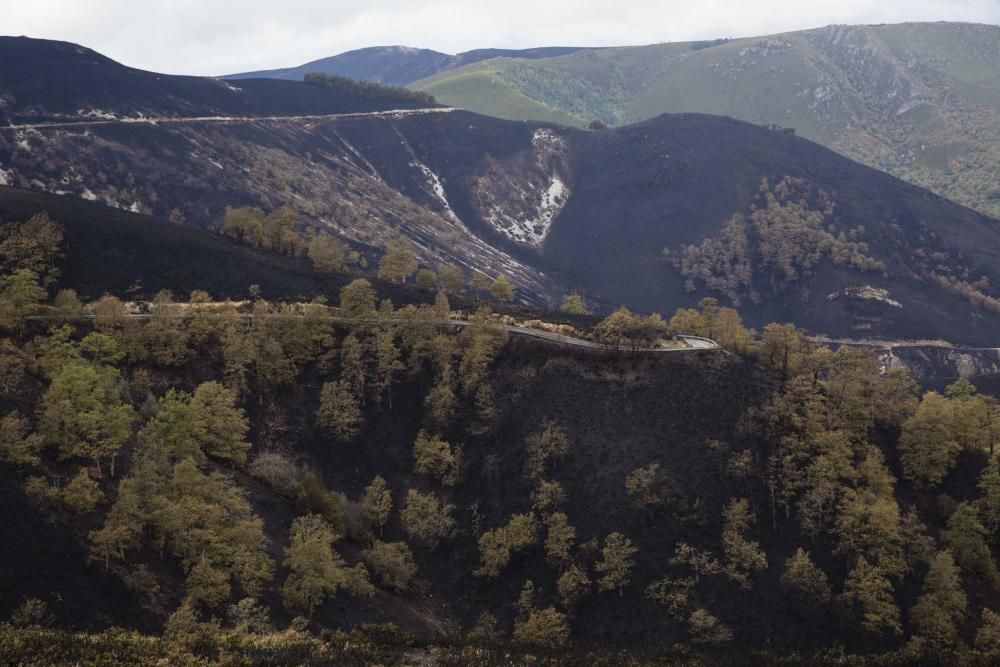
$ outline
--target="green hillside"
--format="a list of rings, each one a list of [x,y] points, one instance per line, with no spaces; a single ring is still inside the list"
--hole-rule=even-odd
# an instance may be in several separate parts
[[[555,120],[567,114],[577,126],[596,120],[621,126],[666,113],[699,112],[730,116],[757,123],[794,128],[798,134],[995,217],[1000,217],[1000,27],[955,23],[837,26],[772,36],[583,51],[560,57],[534,60],[499,58],[442,73],[412,85],[436,96],[439,102],[505,118]]]

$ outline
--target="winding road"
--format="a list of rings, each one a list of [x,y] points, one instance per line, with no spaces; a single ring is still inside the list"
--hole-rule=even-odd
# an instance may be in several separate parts
[[[660,347],[631,349],[627,347],[617,349],[612,346],[597,342],[537,329],[495,323],[491,325],[499,327],[512,335],[533,338],[550,342],[563,346],[606,351],[626,351],[636,353],[670,353],[715,350],[724,351],[716,342],[707,338],[682,334],[677,336],[686,346],[682,347]],[[328,316],[328,321],[338,324],[399,324],[412,323],[414,320],[400,319],[363,319],[334,316]],[[34,315],[23,318],[29,321],[91,321],[95,319],[95,315],[83,315],[69,318],[57,315]],[[438,321],[418,322],[422,324],[427,324],[465,328],[479,324],[465,320],[450,319]],[[211,314],[212,318],[253,320],[256,316],[251,313],[234,314]],[[149,314],[132,314],[128,317],[137,320],[149,320],[153,316]],[[276,314],[263,316],[276,319],[302,316]],[[172,316],[178,319],[189,319],[193,316],[187,313]]]
[[[452,107],[433,107],[431,108],[405,109],[318,115],[254,116],[146,117],[131,117],[79,116],[74,120],[41,123],[0,125],[0,130],[35,130],[98,126],[118,124],[185,124],[278,121],[319,121],[371,117],[398,117],[438,113],[447,113],[457,110]]]

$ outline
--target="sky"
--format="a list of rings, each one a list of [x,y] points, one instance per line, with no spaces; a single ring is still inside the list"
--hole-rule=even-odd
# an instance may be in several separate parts
[[[0,35],[22,35],[81,43],[129,66],[166,73],[213,75],[290,66],[366,46],[402,44],[453,53],[476,48],[523,48],[541,46],[609,46],[761,35],[839,23],[894,23],[908,21],[963,21],[1000,24],[1000,0],[600,0],[280,0],[0,0]]]

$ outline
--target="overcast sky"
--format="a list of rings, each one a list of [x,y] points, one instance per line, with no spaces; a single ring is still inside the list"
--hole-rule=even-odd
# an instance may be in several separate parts
[[[1000,24],[1000,0],[600,0],[269,0],[0,0],[0,34],[67,40],[86,45],[128,65],[161,72],[215,75],[257,69],[290,66],[360,47],[397,44],[430,48],[451,53],[482,47],[520,48],[553,45],[589,46],[638,44],[765,34],[838,23],[892,23],[906,21],[964,21]]]

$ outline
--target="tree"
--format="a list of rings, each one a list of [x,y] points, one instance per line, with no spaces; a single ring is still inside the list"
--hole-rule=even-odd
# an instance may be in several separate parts
[[[885,575],[898,575],[904,572],[907,566],[904,556],[903,543],[900,527],[900,514],[898,505],[892,496],[878,496],[865,489],[859,491],[851,489],[845,492],[840,505],[835,530],[838,540],[836,553],[852,558],[865,557]]]
[[[544,424],[542,431],[527,438],[527,461],[525,465],[527,475],[532,478],[537,479],[541,477],[550,463],[564,459],[568,455],[570,448],[570,442],[565,432],[557,422],[548,419]]]
[[[535,607],[536,590],[532,580],[528,578],[523,585],[519,595],[513,606],[515,611],[515,619],[525,619],[532,612]]]
[[[935,486],[941,482],[954,465],[961,447],[953,434],[953,410],[948,399],[935,392],[928,392],[921,401],[915,414],[905,422],[897,445],[905,477],[919,486]]]
[[[503,633],[499,630],[497,620],[495,616],[488,612],[482,612],[478,617],[476,625],[466,633],[466,639],[472,646],[489,647],[500,645],[504,638]]]
[[[801,331],[791,324],[772,323],[765,326],[761,346],[762,355],[768,364],[776,368],[780,368],[783,376],[787,377],[790,370],[794,369],[801,353],[803,339]]]
[[[481,566],[473,572],[476,576],[491,577],[498,576],[500,572],[509,562],[512,556],[525,550],[536,543],[538,530],[536,518],[533,513],[513,515],[507,524],[486,532],[479,539]]]
[[[781,579],[782,585],[791,591],[804,602],[811,606],[817,606],[830,600],[831,590],[826,573],[814,564],[806,551],[800,547],[796,551],[786,562],[786,569]]]
[[[230,575],[218,568],[207,558],[201,558],[189,569],[185,583],[185,591],[189,600],[196,603],[202,603],[209,607],[216,607],[231,596]]]
[[[550,607],[542,610],[533,610],[526,618],[515,623],[513,634],[514,643],[519,646],[530,649],[545,651],[553,651],[565,647],[569,642],[570,634],[567,616]]]
[[[373,528],[377,528],[380,536],[390,515],[392,507],[392,496],[384,479],[377,475],[365,489],[361,502],[363,517],[367,524]]]
[[[407,591],[417,570],[412,553],[407,545],[402,542],[386,543],[377,540],[367,554],[366,559],[374,574],[384,586],[397,591]]]
[[[415,273],[418,267],[417,258],[411,244],[402,237],[389,241],[385,248],[385,252],[379,266],[378,277],[390,281],[405,284],[406,280]]]
[[[573,549],[576,538],[576,529],[569,524],[567,515],[561,512],[555,512],[546,519],[547,537],[544,545],[546,560],[551,564],[562,568],[571,562]]]
[[[958,570],[949,551],[939,551],[934,557],[923,583],[923,592],[911,612],[911,618],[917,633],[926,645],[937,650],[953,647],[958,637],[959,627],[966,615],[967,599],[962,588]]]
[[[645,590],[645,596],[654,603],[664,606],[671,617],[678,621],[684,620],[693,601],[695,585],[695,580],[689,577],[677,578],[666,577],[648,585]]]
[[[532,508],[541,515],[550,515],[554,512],[556,512],[565,504],[566,496],[562,484],[557,481],[552,481],[543,479],[539,479],[531,496]]]
[[[618,589],[619,595],[623,595],[625,587],[631,583],[631,576],[634,565],[634,556],[638,550],[627,537],[617,532],[612,532],[605,539],[600,558],[595,565],[595,569],[601,576],[598,582],[598,587],[601,592]]]
[[[222,222],[222,230],[224,234],[235,237],[242,242],[255,247],[262,247],[264,240],[264,213],[258,208],[243,207],[229,210],[225,215]]]
[[[977,650],[985,652],[994,652],[1000,650],[1000,614],[988,608],[983,608],[982,613],[982,623],[976,634],[975,641],[975,645]]]
[[[495,433],[498,425],[498,413],[494,391],[488,383],[481,383],[476,390],[474,401],[475,413],[474,419],[467,429],[471,435],[484,435]]]
[[[576,565],[570,565],[559,577],[557,581],[557,590],[561,604],[568,611],[572,609],[580,599],[589,594],[591,582],[585,571]]]
[[[746,533],[755,517],[749,510],[749,503],[747,499],[731,499],[723,514],[724,523],[722,541],[727,560],[728,573],[745,587],[749,587],[749,575],[756,571],[767,569],[767,557],[757,542],[746,539]]]
[[[300,253],[303,243],[302,237],[294,230],[298,224],[298,215],[296,211],[288,207],[282,207],[271,212],[264,220],[263,226],[264,236],[264,248],[284,255],[295,256]]]
[[[905,558],[910,570],[914,571],[919,563],[929,563],[934,554],[935,541],[927,534],[927,529],[914,508],[910,508],[903,516],[900,526],[900,530],[905,551]]]
[[[703,576],[718,574],[723,571],[719,563],[711,553],[693,547],[686,543],[680,543],[675,546],[675,551],[670,561],[671,565],[688,567],[694,575],[693,580],[697,584]]]
[[[235,393],[216,382],[207,382],[197,387],[193,396],[170,388],[159,401],[158,411],[142,431],[142,438],[178,458],[191,457],[199,463],[203,462],[205,453],[215,458],[243,464],[250,446],[246,439],[249,426],[242,410],[234,405],[236,400]]]
[[[212,381],[200,384],[195,390],[190,403],[190,415],[191,435],[200,445],[207,455],[243,465],[251,444],[245,440],[250,427],[242,409],[236,407],[237,398],[235,393],[220,383]]]
[[[348,442],[356,438],[359,434],[364,421],[359,402],[344,380],[324,383],[321,390],[320,403],[317,413],[317,422],[320,427],[329,429],[337,440],[344,442]]]
[[[372,318],[376,312],[376,298],[375,291],[370,282],[364,279],[356,279],[341,289],[339,299],[339,309],[338,313],[341,317],[352,318]]]
[[[47,213],[41,212],[18,224],[4,224],[0,230],[0,264],[14,271],[24,269],[32,271],[40,277],[43,285],[47,287],[54,283],[60,273],[55,263],[63,256],[61,249],[64,229],[60,224],[52,220]]]
[[[424,403],[425,409],[425,417],[432,428],[443,429],[448,427],[455,413],[458,401],[453,388],[453,381],[447,376],[443,376],[433,385],[426,395]]]
[[[120,375],[116,369],[76,359],[64,365],[53,377],[52,382],[43,396],[40,409],[38,430],[47,443],[59,449],[62,459],[77,456],[92,459],[100,470],[102,460],[111,456],[111,474],[114,475],[114,456],[130,434],[135,414],[131,407],[123,401],[117,383]]]
[[[442,290],[453,293],[460,291],[465,283],[464,275],[460,267],[452,264],[448,264],[441,267],[438,272],[437,279],[437,283]]]
[[[403,506],[400,515],[404,531],[419,544],[432,550],[453,531],[455,523],[452,515],[455,507],[440,500],[432,493],[424,494],[414,489],[409,489]]]
[[[168,290],[162,290],[154,297],[150,310],[150,319],[141,330],[141,339],[145,345],[151,358],[159,365],[180,367],[188,363],[194,354],[189,346],[189,337],[183,317],[184,311],[175,301],[173,294]]]
[[[309,615],[327,599],[342,589],[346,589],[357,595],[369,595],[373,593],[363,566],[359,565],[354,568],[348,568],[341,557],[332,548],[337,536],[323,517],[310,514],[294,519],[289,536],[289,545],[286,549],[284,564],[291,571],[282,588],[282,599],[286,607]]]
[[[389,410],[392,410],[392,387],[398,376],[405,368],[400,358],[400,353],[391,330],[380,330],[376,337],[376,364],[374,388],[376,394],[379,399],[383,396],[387,397]]]
[[[625,488],[633,505],[639,510],[648,510],[663,504],[664,499],[658,488],[660,480],[659,472],[660,466],[657,462],[635,469],[625,477]]]
[[[80,319],[85,315],[83,304],[75,290],[69,289],[63,289],[58,292],[53,300],[53,308],[56,314],[68,321]]]
[[[492,280],[486,274],[476,270],[473,274],[468,283],[469,288],[471,289],[478,303],[480,293],[489,290],[492,284]]]
[[[273,575],[273,564],[267,553],[267,540],[263,532],[263,522],[255,515],[242,487],[221,472],[201,470],[196,459],[201,449],[172,446],[190,438],[183,419],[178,422],[165,418],[157,424],[149,423],[140,438],[128,475],[120,484],[117,497],[102,528],[90,534],[93,556],[106,561],[124,558],[125,552],[146,546],[177,558],[179,566],[190,575],[195,572],[191,586],[205,586],[209,597],[215,597],[225,584],[236,583],[244,596],[257,596]],[[162,407],[155,419],[166,412],[182,419],[185,412]]]
[[[328,234],[318,233],[309,242],[307,249],[308,256],[315,270],[324,273],[341,273],[346,271],[349,264],[357,263],[359,257],[358,253],[350,249],[347,245]]]
[[[590,313],[582,296],[578,294],[568,294],[563,297],[561,308],[562,312],[572,315],[586,315]]]
[[[18,269],[12,274],[0,278],[0,324],[8,328],[15,329],[19,335],[23,332],[24,326],[23,318],[35,314],[38,310],[40,305],[47,297],[47,293],[44,288],[39,285],[38,274],[28,269]]]
[[[489,366],[493,361],[499,349],[507,340],[506,332],[502,330],[496,331],[484,326],[474,329],[470,328],[463,333],[468,343],[463,351],[461,360],[459,364],[459,377],[462,388],[466,394],[473,394],[478,387],[487,380]]]
[[[878,636],[887,630],[896,636],[902,632],[899,616],[899,610],[893,598],[893,585],[878,567],[871,565],[862,555],[849,573],[842,596],[845,601],[854,603],[860,608],[862,615],[862,625],[865,630]]]
[[[1000,586],[1000,576],[993,560],[988,541],[989,533],[979,520],[979,514],[975,505],[970,502],[961,502],[948,520],[944,538],[962,569],[982,579],[995,586]]]
[[[364,406],[368,393],[369,381],[373,375],[371,348],[369,344],[371,338],[363,337],[352,333],[343,339],[341,346],[340,363],[341,368],[340,379],[350,391],[353,396]]]
[[[678,309],[670,320],[668,326],[668,331],[674,335],[683,334],[708,337],[709,330],[706,322],[702,314],[695,309]]]
[[[0,460],[15,466],[37,466],[41,461],[40,455],[45,443],[42,436],[31,432],[29,421],[15,411],[0,419]]]
[[[0,395],[11,395],[19,389],[25,379],[28,368],[30,357],[24,352],[10,339],[2,339],[0,343]]]
[[[10,617],[10,624],[17,628],[40,627],[47,627],[52,626],[55,622],[55,617],[49,609],[47,604],[44,601],[37,598],[26,598],[19,607],[13,610]]]
[[[451,311],[451,305],[445,291],[439,289],[436,293],[434,302],[432,306],[432,311],[442,320],[446,321],[450,319]]]
[[[501,302],[507,302],[513,299],[515,287],[505,275],[499,275],[490,286],[490,292],[494,299]]]
[[[86,469],[82,469],[72,479],[60,493],[60,500],[65,507],[74,512],[83,513],[92,511],[102,499],[103,495],[97,483],[91,478]]]
[[[594,330],[594,337],[600,342],[616,351],[620,350],[622,344],[625,340],[633,317],[632,313],[626,308],[622,307],[612,313],[599,323]]]
[[[724,348],[738,354],[744,353],[749,347],[752,339],[750,333],[743,325],[740,315],[735,309],[723,307],[719,309],[711,325],[712,338]]]
[[[273,630],[269,617],[269,610],[252,598],[244,598],[237,603],[229,606],[226,615],[228,622],[234,631],[241,634],[270,634]]]
[[[437,280],[436,274],[431,270],[427,268],[422,268],[417,271],[415,278],[415,281],[418,286],[425,289],[430,289],[436,286]]]
[[[461,448],[454,448],[438,436],[430,436],[427,432],[422,430],[418,434],[413,447],[414,463],[414,473],[427,475],[436,479],[446,486],[454,486],[458,481],[461,475]]]
[[[733,636],[732,631],[715,616],[703,608],[698,608],[691,613],[688,620],[688,631],[693,643],[710,644],[724,643],[732,640]]]
[[[977,487],[982,495],[980,499],[980,508],[984,523],[989,530],[995,533],[1000,527],[1000,461],[996,458],[991,458],[981,472]]]
[[[210,645],[215,639],[219,632],[218,622],[214,619],[210,622],[203,622],[199,617],[196,601],[186,598],[165,622],[163,632],[163,637],[169,645],[186,652],[193,652],[199,647]]]
[[[991,410],[985,397],[977,395],[975,386],[964,377],[946,388],[945,392],[948,397],[952,412],[951,428],[955,439],[961,448],[967,451],[981,451],[992,450],[994,433],[991,422]]]

